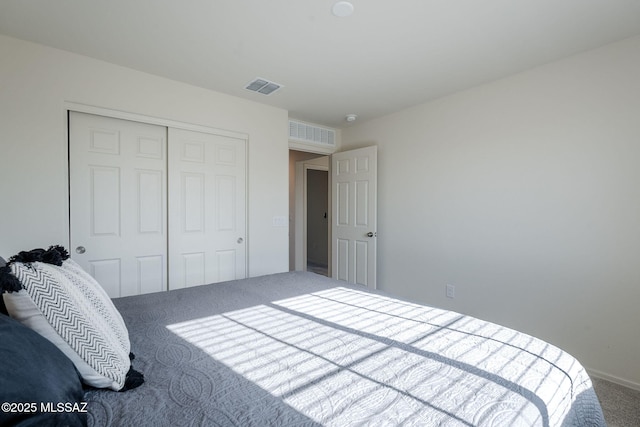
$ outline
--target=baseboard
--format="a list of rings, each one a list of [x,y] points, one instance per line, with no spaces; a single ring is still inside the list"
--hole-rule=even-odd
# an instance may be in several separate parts
[[[620,378],[612,375],[610,375],[600,371],[586,368],[587,372],[592,377],[608,381],[634,390],[640,391],[640,383],[638,383]]]

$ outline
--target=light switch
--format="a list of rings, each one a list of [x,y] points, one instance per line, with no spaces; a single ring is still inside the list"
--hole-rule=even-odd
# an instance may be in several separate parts
[[[288,217],[286,216],[274,216],[273,219],[272,223],[274,227],[287,227],[288,225]]]

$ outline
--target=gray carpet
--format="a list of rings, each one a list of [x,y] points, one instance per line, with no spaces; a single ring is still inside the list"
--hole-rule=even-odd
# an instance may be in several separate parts
[[[603,410],[605,419],[609,427],[640,427],[640,391],[635,390],[604,380],[592,377],[594,388],[599,399]]]

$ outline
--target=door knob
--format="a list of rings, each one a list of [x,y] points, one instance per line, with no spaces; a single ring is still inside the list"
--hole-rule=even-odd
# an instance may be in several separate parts
[[[237,243],[240,244],[243,242],[243,237],[242,239],[241,237],[237,239]]]
[[[81,246],[79,246],[75,249],[76,253],[80,254],[84,254],[86,251],[85,247]]]
[[[369,232],[365,235],[368,237],[374,237],[376,234],[373,232]]]

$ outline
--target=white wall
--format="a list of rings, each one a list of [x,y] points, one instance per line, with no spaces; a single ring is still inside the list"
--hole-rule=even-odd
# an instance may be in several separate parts
[[[374,144],[379,146],[378,284],[383,290],[513,327],[550,341],[573,354],[593,373],[640,389],[640,112],[640,38],[633,38],[343,130],[342,143],[344,149]],[[445,284],[456,285],[456,299],[445,298]]]
[[[288,212],[288,158],[287,111],[229,96],[40,45],[0,36],[0,155],[0,255],[7,257],[21,250],[57,244],[68,245],[69,228],[68,223],[67,154],[65,102],[72,102],[249,134],[249,199],[248,238],[250,276],[288,271],[288,227],[273,227],[273,216],[286,216]]]

